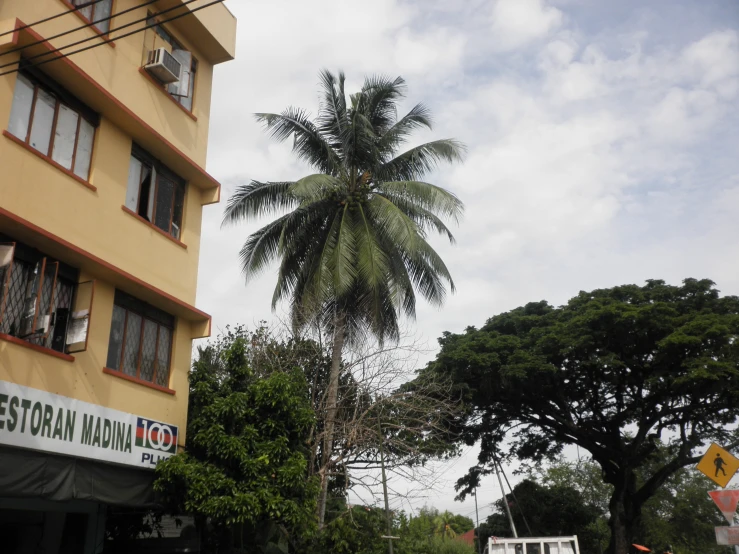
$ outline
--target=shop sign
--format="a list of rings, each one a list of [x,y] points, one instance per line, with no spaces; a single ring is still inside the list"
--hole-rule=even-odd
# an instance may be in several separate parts
[[[178,427],[154,420],[66,397],[0,380],[0,444],[114,463],[153,469],[159,461],[170,457],[177,452]]]

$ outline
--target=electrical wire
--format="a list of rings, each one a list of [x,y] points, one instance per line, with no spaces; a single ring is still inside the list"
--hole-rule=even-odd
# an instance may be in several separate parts
[[[41,39],[24,46],[19,46],[1,53],[0,56],[4,56],[59,38],[96,25],[101,22],[110,21],[116,17],[120,16],[143,7],[151,5],[159,0],[147,0],[144,4],[135,6],[98,20],[92,21],[86,24],[66,31],[53,36]],[[145,21],[149,17],[135,21],[131,24],[128,24],[112,30],[109,32],[114,32],[119,29],[125,28],[139,22]],[[13,63],[0,66],[0,68],[8,66],[19,62],[11,62]],[[20,29],[27,28],[37,24],[22,26]],[[100,37],[95,36],[85,40],[93,40]],[[66,48],[79,43],[75,43],[62,48]]]
[[[78,11],[82,8],[94,5],[103,0],[92,0],[84,5],[76,6],[73,8],[54,15],[38,21],[18,27],[6,32],[0,33],[0,37],[2,37],[23,30],[27,29],[34,26],[42,24],[47,22],[64,16]]]
[[[93,36],[54,49],[43,53],[16,61],[0,65],[0,69],[23,63],[26,64],[33,60],[55,54],[72,47],[99,39],[99,36]],[[44,39],[28,45],[14,49],[13,51],[22,50],[40,44],[57,37],[74,32],[74,30],[72,30],[48,39]],[[128,28],[151,19],[147,16],[116,28],[113,32]],[[158,13],[160,14],[167,13],[185,6],[199,0],[188,0],[181,4]],[[110,42],[129,35],[116,36],[113,40],[104,39],[104,42]],[[145,5],[151,4],[159,0],[149,0]],[[186,13],[190,13],[196,10],[190,10]],[[158,25],[158,22],[152,26]]]
[[[137,34],[146,30],[181,18],[206,8],[223,2],[225,0],[213,0],[213,1],[193,9],[186,12],[144,27],[140,29],[112,38],[103,39],[102,42],[64,54],[48,60],[44,60],[37,63],[24,66],[24,69],[29,67],[33,68],[41,66],[51,62],[67,58],[73,55],[96,48],[108,43]],[[21,67],[0,73],[0,77],[19,72]]]

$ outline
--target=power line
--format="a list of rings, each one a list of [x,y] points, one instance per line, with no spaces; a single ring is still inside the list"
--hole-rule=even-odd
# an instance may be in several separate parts
[[[78,11],[83,8],[94,5],[103,0],[91,0],[90,2],[83,4],[46,18],[35,22],[30,24],[25,25],[6,32],[0,33],[0,37],[8,35],[53,20]]]
[[[23,59],[20,61],[10,62],[0,66],[0,69],[22,63],[27,63],[32,60],[44,57],[58,53],[63,50],[85,43],[99,39],[99,36],[92,36],[60,47],[40,54]],[[40,44],[57,37],[74,32],[74,29],[48,39],[41,40],[26,46],[16,48],[14,51],[22,50],[29,47]],[[149,16],[142,18],[121,26],[113,31],[118,31],[133,26],[139,23],[149,21]],[[188,0],[184,3],[160,12],[160,14],[167,13],[185,6],[198,0]],[[111,39],[104,39],[104,42],[110,42],[130,35],[122,35]],[[155,2],[159,0],[150,0],[144,6]],[[190,13],[197,10],[190,10],[183,15]],[[151,26],[160,25],[156,23]]]
[[[101,22],[110,21],[116,17],[120,16],[143,7],[151,5],[159,0],[148,0],[143,4],[121,11],[104,18],[90,22],[86,24],[58,34],[50,37],[41,39],[24,46],[19,46],[1,53],[0,56],[8,55],[70,34],[96,25]],[[140,22],[145,21],[148,17],[109,31],[114,32]],[[62,49],[79,44],[84,41],[82,41],[59,48]],[[14,62],[0,66],[0,68],[6,67],[19,62]],[[18,29],[24,29],[37,24],[26,25]],[[86,41],[96,39],[100,36],[95,36],[84,40]],[[48,51],[46,54],[53,53]],[[96,2],[102,0],[95,0]]]
[[[191,10],[187,12],[153,24],[148,25],[140,29],[112,38],[103,39],[102,42],[58,56],[52,59],[42,61],[28,66],[24,66],[24,69],[30,67],[34,68],[48,63],[66,58],[76,54],[96,48],[108,43],[137,34],[153,27],[179,19],[198,11],[222,2],[225,0],[215,0],[209,3]],[[0,77],[18,72],[22,69],[20,67],[15,69],[0,73]],[[191,2],[196,0],[188,0]]]

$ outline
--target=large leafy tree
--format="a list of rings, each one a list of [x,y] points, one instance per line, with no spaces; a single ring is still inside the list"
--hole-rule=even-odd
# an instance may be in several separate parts
[[[413,131],[431,127],[430,111],[421,103],[399,118],[396,106],[406,93],[403,78],[368,77],[359,92],[346,97],[344,74],[321,73],[322,101],[315,121],[302,109],[290,107],[280,114],[263,113],[256,116],[276,140],[293,139],[293,152],[317,172],[291,182],[253,182],[240,186],[229,200],[223,223],[233,223],[272,214],[282,214],[248,237],[240,253],[243,273],[248,280],[279,259],[280,265],[272,303],[274,308],[282,299],[290,302],[294,326],[316,325],[333,335],[332,363],[327,393],[323,456],[330,455],[337,409],[338,386],[343,345],[360,337],[367,330],[380,341],[398,338],[400,315],[415,316],[417,290],[427,301],[439,306],[454,285],[447,267],[427,241],[428,231],[439,232],[452,242],[453,236],[443,219],[458,220],[464,205],[452,193],[422,180],[438,163],[461,160],[462,144],[451,139],[433,141],[399,152]],[[321,492],[318,509],[319,526],[323,521],[330,470],[327,457],[322,465]]]
[[[298,535],[310,532],[315,525],[313,514],[318,491],[318,480],[308,477],[308,449],[305,439],[314,421],[314,414],[309,402],[308,389],[303,371],[295,362],[294,349],[301,349],[299,344],[278,344],[266,351],[263,341],[268,340],[264,332],[250,333],[241,328],[229,331],[213,344],[201,349],[191,371],[186,450],[158,464],[155,486],[168,512],[193,514],[215,550],[231,542],[230,533],[239,533],[235,544],[250,543],[259,531],[279,526],[283,539],[289,530]]]
[[[559,455],[565,445],[574,444],[589,452],[601,469],[605,481],[613,487],[608,507],[611,536],[608,554],[626,554],[640,523],[643,507],[677,470],[697,462],[706,443],[712,440],[732,448],[736,441],[735,424],[739,411],[739,297],[721,297],[711,281],[687,279],[682,286],[670,286],[661,281],[648,281],[644,287],[630,285],[581,293],[559,309],[540,301],[491,318],[481,329],[469,328],[462,334],[445,334],[441,341],[442,351],[426,371],[450,375],[466,393],[470,409],[459,429],[459,438],[470,443],[481,440],[479,463],[457,484],[463,495],[478,483],[480,476],[491,471],[495,458],[512,456],[536,461]]]

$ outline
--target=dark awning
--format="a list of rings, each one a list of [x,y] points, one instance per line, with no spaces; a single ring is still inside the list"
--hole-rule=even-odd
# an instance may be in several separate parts
[[[97,462],[88,460],[8,447],[0,447],[0,497],[38,498],[56,501],[82,500],[93,501],[111,505],[135,507],[147,507],[155,505],[153,486],[155,475],[152,470],[141,470]]]

